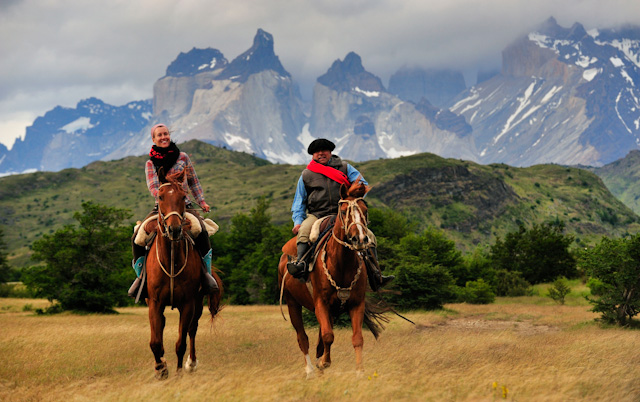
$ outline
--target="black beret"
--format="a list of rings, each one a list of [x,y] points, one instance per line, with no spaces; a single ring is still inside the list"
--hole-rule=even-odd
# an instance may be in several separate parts
[[[316,139],[310,143],[310,144],[308,148],[308,153],[312,156],[315,152],[328,150],[329,151],[333,151],[335,148],[335,144],[327,139],[321,138],[320,139]]]

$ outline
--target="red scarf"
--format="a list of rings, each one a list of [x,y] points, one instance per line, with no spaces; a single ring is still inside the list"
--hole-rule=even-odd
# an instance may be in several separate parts
[[[348,187],[351,185],[346,174],[336,169],[329,166],[318,163],[316,161],[312,160],[307,167],[310,171],[321,174],[338,183],[346,185]]]

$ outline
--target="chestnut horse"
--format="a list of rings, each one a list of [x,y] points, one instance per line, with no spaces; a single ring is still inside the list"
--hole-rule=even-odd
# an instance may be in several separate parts
[[[149,250],[146,265],[149,316],[151,335],[150,346],[155,358],[155,378],[165,380],[168,376],[167,364],[164,357],[163,334],[165,323],[164,308],[168,306],[179,309],[179,336],[176,343],[177,367],[178,376],[182,373],[183,361],[187,345],[187,333],[190,339],[189,355],[184,370],[190,372],[196,371],[197,363],[195,349],[195,339],[199,320],[203,311],[203,295],[200,290],[202,258],[194,247],[193,241],[187,232],[190,228],[190,223],[185,217],[185,202],[186,194],[181,185],[184,175],[184,171],[178,174],[166,177],[158,191],[158,218],[147,225],[146,231],[150,233],[155,231],[156,235]],[[222,295],[222,283],[216,272],[211,272],[220,286],[220,292],[208,295],[208,304],[212,321],[218,312]]]
[[[289,275],[286,266],[289,259],[296,255],[296,237],[289,240],[283,247],[278,269],[282,295],[286,298],[290,320],[297,334],[298,345],[305,358],[305,370],[308,379],[314,375],[314,369],[309,354],[309,341],[303,325],[302,306],[315,312],[319,326],[319,337],[316,352],[316,365],[321,371],[331,365],[331,347],[334,340],[333,318],[346,311],[350,317],[352,329],[352,343],[355,351],[357,373],[364,372],[362,357],[363,340],[362,327],[364,322],[377,339],[382,328],[378,321],[388,321],[366,301],[367,281],[367,273],[361,253],[372,245],[367,226],[367,206],[363,199],[369,188],[358,180],[348,188],[342,184],[340,191],[339,211],[329,239],[324,243],[314,259],[314,268],[309,274],[310,287]]]

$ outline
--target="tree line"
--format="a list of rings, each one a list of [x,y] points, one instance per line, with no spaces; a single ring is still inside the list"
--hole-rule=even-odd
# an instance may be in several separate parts
[[[370,208],[369,213],[369,228],[376,234],[381,268],[397,277],[391,287],[381,296],[399,309],[437,309],[450,302],[491,303],[498,296],[521,296],[531,294],[531,285],[556,281],[560,278],[583,278],[591,290],[590,302],[603,321],[626,325],[640,310],[640,234],[618,238],[604,238],[592,248],[577,249],[573,235],[565,233],[565,223],[559,220],[521,227],[488,245],[481,246],[464,255],[443,232],[434,228],[417,232],[416,225],[399,212],[389,209]],[[32,244],[34,259],[38,264],[18,272],[9,265],[1,227],[0,232],[0,296],[11,296],[13,286],[6,283],[19,278],[32,296],[46,298],[53,303],[46,312],[69,310],[96,312],[114,312],[114,308],[132,304],[125,292],[135,275],[131,267],[130,239],[133,225],[127,222],[131,215],[127,210],[108,207],[88,201],[82,204],[82,210],[74,214],[75,224],[66,226],[52,234],[46,234]],[[215,268],[219,270],[225,286],[226,302],[230,304],[273,304],[278,302],[277,268],[282,246],[292,236],[290,224],[274,225],[268,212],[270,201],[262,196],[248,214],[239,213],[233,217],[227,230],[221,230],[211,238]]]

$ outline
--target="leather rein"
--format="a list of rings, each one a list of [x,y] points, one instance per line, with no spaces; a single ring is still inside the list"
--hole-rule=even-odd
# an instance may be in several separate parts
[[[180,215],[177,211],[172,211],[165,215],[162,212],[160,208],[158,208],[158,225],[161,229],[162,237],[169,239],[171,243],[170,258],[170,263],[171,267],[169,273],[165,267],[159,255],[159,246],[157,243],[155,248],[157,260],[162,270],[170,279],[170,292],[171,304],[173,307],[174,282],[174,278],[181,274],[187,265],[189,254],[189,240],[193,245],[194,243],[190,236],[184,236],[185,214]],[[177,273],[175,271],[175,259],[174,252],[176,243],[181,240],[184,240],[186,253],[184,263]],[[169,229],[166,223],[166,219],[175,214],[180,220],[180,227],[181,229],[179,237],[175,239],[170,238],[169,233]],[[173,185],[170,183],[164,183],[160,187]],[[156,242],[158,241],[158,237],[156,236]]]
[[[358,261],[358,267],[354,278],[348,287],[340,287],[331,276],[326,265],[326,250],[327,242],[323,245],[321,253],[321,259],[325,275],[330,283],[336,290],[337,296],[341,302],[341,308],[346,302],[350,296],[351,291],[359,279],[362,271],[363,257],[361,253],[372,245],[371,239],[363,246],[355,246],[338,238],[335,234],[335,230],[331,230],[332,238],[339,244],[353,251],[357,251]],[[340,200],[339,204],[347,203],[347,208],[346,213],[339,209],[338,217],[341,222],[345,235],[352,226],[361,226],[366,231],[368,230],[365,215],[357,201],[363,200],[363,196],[352,200]],[[347,220],[345,219],[345,215],[351,218],[351,223],[347,224]],[[356,219],[356,213],[360,213],[361,220]]]

